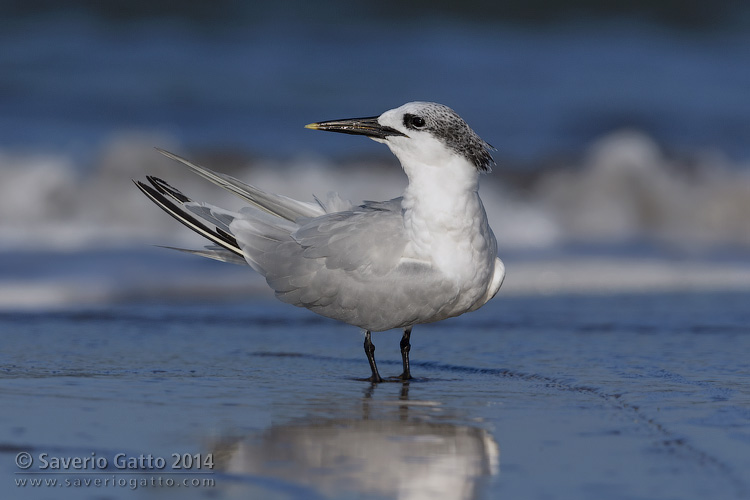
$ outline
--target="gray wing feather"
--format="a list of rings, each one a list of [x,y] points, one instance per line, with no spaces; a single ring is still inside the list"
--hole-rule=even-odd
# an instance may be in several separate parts
[[[316,217],[325,213],[324,209],[318,204],[299,201],[284,196],[266,192],[254,186],[245,183],[231,176],[213,171],[193,163],[179,156],[161,149],[157,148],[160,153],[185,165],[198,175],[236,195],[260,209],[289,221],[293,221],[300,217]]]
[[[408,240],[404,232],[403,221],[400,204],[399,199],[380,203],[367,202],[355,210],[331,214],[310,220],[303,224],[292,236],[303,248],[302,255],[307,258],[325,258],[326,268],[350,271],[361,269],[376,275],[382,275],[396,267],[402,256]]]
[[[184,249],[182,248],[167,246],[160,246],[160,247],[172,250],[176,250],[185,253],[187,253],[215,260],[244,266],[248,265],[247,261],[243,258],[217,245],[206,245],[203,250]]]
[[[192,213],[213,224],[217,227],[225,231],[229,232],[229,226],[236,216],[236,214],[214,206],[204,203],[194,202],[184,203],[183,207]]]
[[[325,213],[340,212],[350,210],[355,207],[351,201],[343,199],[335,192],[329,192],[323,201],[315,195],[314,198],[315,200]]]

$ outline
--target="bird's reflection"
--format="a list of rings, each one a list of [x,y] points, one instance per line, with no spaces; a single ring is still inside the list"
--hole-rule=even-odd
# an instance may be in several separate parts
[[[217,468],[225,473],[275,478],[311,489],[325,496],[337,497],[348,494],[404,499],[470,499],[476,497],[483,482],[498,471],[499,448],[490,434],[481,428],[451,423],[440,412],[436,401],[409,401],[409,383],[403,383],[399,397],[394,401],[373,399],[375,385],[367,389],[362,400],[361,412],[342,409],[340,418],[310,418],[305,421],[273,426],[257,435],[223,439],[212,446]]]

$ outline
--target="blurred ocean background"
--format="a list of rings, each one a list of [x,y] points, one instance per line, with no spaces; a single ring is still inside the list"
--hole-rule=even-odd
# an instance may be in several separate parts
[[[338,2],[159,2],[4,2],[0,29],[0,250],[15,259],[32,252],[77,252],[115,248],[142,249],[148,244],[185,244],[188,232],[148,204],[128,181],[148,173],[164,176],[190,194],[232,205],[152,149],[159,146],[271,190],[308,200],[333,190],[354,201],[398,196],[406,180],[387,149],[371,141],[314,133],[302,127],[308,122],[354,116],[372,116],[411,100],[433,100],[451,105],[486,140],[496,147],[497,169],[483,180],[482,193],[501,248],[508,255],[552,250],[667,254],[671,257],[746,259],[750,245],[750,10],[744,2],[616,2],[602,6],[585,1],[482,2],[384,2],[353,4]]]
[[[749,349],[750,245],[750,3],[732,0],[706,2],[553,0],[365,2],[117,1],[0,2],[0,386],[5,406],[0,414],[2,471],[16,474],[12,459],[19,449],[62,454],[161,453],[215,450],[224,458],[223,490],[181,492],[176,498],[433,498],[601,498],[746,498],[750,487]],[[415,330],[412,353],[416,383],[369,388],[352,377],[368,374],[356,329],[275,302],[263,280],[249,270],[157,248],[164,244],[198,249],[204,242],[151,204],[130,182],[153,173],[197,199],[234,209],[242,203],[154,151],[156,146],[274,192],[305,200],[334,191],[349,200],[391,199],[401,194],[407,179],[386,147],[365,139],[303,129],[312,121],[375,115],[413,99],[449,104],[496,150],[497,168],[481,180],[480,192],[509,274],[498,296],[479,312]],[[398,369],[397,331],[374,338],[385,374]],[[131,490],[56,489],[52,498],[133,498]],[[30,498],[3,478],[4,498]]]

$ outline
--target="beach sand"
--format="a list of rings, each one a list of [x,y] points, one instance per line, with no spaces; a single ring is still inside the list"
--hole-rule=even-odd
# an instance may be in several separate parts
[[[551,289],[545,294],[502,293],[477,313],[414,329],[412,338],[413,382],[373,385],[357,379],[369,375],[360,333],[352,328],[266,298],[206,302],[181,299],[137,301],[3,312],[0,316],[2,370],[0,428],[3,498],[400,498],[558,498],[741,499],[750,494],[750,360],[748,291],[560,293]],[[399,374],[398,331],[374,335],[381,374]],[[106,460],[106,468],[42,468],[52,457]],[[163,468],[148,468],[142,459],[133,470],[118,467],[118,460],[164,458]],[[34,462],[26,470],[15,465],[20,453],[29,453]],[[187,453],[191,467],[175,470],[173,461]],[[30,480],[57,480],[57,486],[32,486]]]

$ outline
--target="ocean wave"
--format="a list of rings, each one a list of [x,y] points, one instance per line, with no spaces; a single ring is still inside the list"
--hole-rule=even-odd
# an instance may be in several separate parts
[[[561,169],[551,169],[536,183],[529,197],[530,202],[543,206],[554,219],[558,229],[568,241],[625,243],[638,240],[697,250],[723,246],[750,247],[750,171],[747,167],[731,163],[720,155],[707,153],[690,157],[668,157],[653,140],[638,131],[624,130],[604,137],[592,145],[578,167]]]

